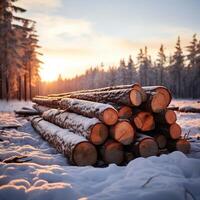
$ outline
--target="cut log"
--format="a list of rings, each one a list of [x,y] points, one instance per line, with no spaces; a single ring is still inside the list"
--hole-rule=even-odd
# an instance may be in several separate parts
[[[164,126],[165,125],[160,126],[157,131],[162,134],[166,136],[164,137],[171,139],[169,138],[174,139],[179,139],[181,136],[182,131],[180,126],[176,123],[173,124]]]
[[[140,108],[141,110],[151,112],[158,113],[165,109],[166,109],[166,102],[165,97],[162,93],[150,92],[152,93],[147,93],[147,101],[141,104]]]
[[[108,164],[114,163],[118,165],[122,163],[124,159],[124,155],[123,146],[122,144],[113,140],[107,140],[103,146],[101,147],[100,151],[103,161]]]
[[[155,127],[155,122],[152,114],[148,112],[140,111],[136,111],[138,112],[134,114],[132,121],[133,126],[135,125],[138,130],[139,128],[139,130],[144,132],[147,131],[153,130]]]
[[[47,96],[52,97],[62,97],[72,94],[90,93],[96,92],[109,91],[115,90],[128,89],[134,89],[140,92],[141,96],[142,96],[142,100],[143,102],[146,101],[147,96],[146,95],[145,91],[144,90],[141,86],[140,84],[136,83],[135,84],[127,85],[122,85],[106,87],[102,88],[86,90],[82,90],[70,92],[58,94],[51,94]]]
[[[69,158],[69,160],[72,164],[80,166],[93,165],[96,163],[97,159],[97,153],[95,147],[84,138],[84,137],[76,135],[68,130],[69,129],[63,129],[53,124],[46,121],[41,118],[33,118],[32,120],[32,124],[35,129],[41,134],[41,136],[51,143],[59,152],[61,152]]]
[[[118,110],[118,115],[120,119],[130,119],[133,113],[132,110],[132,108],[128,106],[120,106],[120,108]]]
[[[53,98],[54,97],[50,98],[44,98],[37,97],[33,98],[32,102],[33,100],[33,102],[43,106],[54,108],[59,108],[59,104],[60,98],[55,98],[57,97]]]
[[[154,138],[158,145],[159,149],[164,149],[166,147],[167,143],[167,139],[164,135],[160,134],[156,134],[154,137]]]
[[[182,106],[184,107],[180,107],[179,110],[181,112],[185,112],[188,113],[186,112],[196,113],[200,113],[200,108],[198,108],[190,106]]]
[[[158,146],[156,142],[152,137],[142,134],[137,134],[136,142],[135,143],[131,145],[132,151],[138,156],[144,157],[155,156],[158,154]]]
[[[52,109],[43,113],[43,118],[48,121],[53,123],[63,128],[66,128],[75,133],[85,137],[86,138],[92,143],[96,145],[99,145],[103,143],[107,139],[108,135],[108,128],[97,119],[95,118],[88,118],[74,113],[64,112],[56,109]]]
[[[162,86],[144,86],[146,87],[142,87],[146,93],[150,93],[154,92],[164,95],[164,100],[165,104],[164,106],[165,108],[170,104],[172,97],[171,93],[166,87]]]
[[[116,125],[110,127],[110,134],[112,138],[121,143],[124,145],[127,145],[132,143],[134,139],[135,135],[135,131],[134,129],[128,121],[124,120],[119,120],[119,122],[115,124]]]
[[[19,115],[24,116],[36,115],[41,114],[36,110],[32,110],[34,109],[30,110],[32,109],[28,110],[30,109],[23,109],[19,110],[15,110],[14,112]]]
[[[44,106],[36,104],[35,104],[34,103],[33,108],[39,112],[41,114],[46,111],[52,109],[49,107]]]
[[[81,99],[91,101],[98,102],[102,103],[111,102],[118,104],[122,104],[130,106],[139,106],[142,102],[142,98],[140,92],[137,91],[139,90],[131,89],[123,89],[119,90],[115,90],[98,92],[89,93],[71,94],[66,97],[73,98]]]
[[[177,119],[176,114],[173,110],[165,109],[167,110],[164,110],[159,113],[154,114],[154,118],[156,122],[156,123],[163,124],[173,124],[175,123]]]
[[[189,141],[185,139],[179,139],[177,140],[172,140],[168,141],[167,147],[170,152],[178,150],[176,151],[180,151],[186,154],[188,154],[190,152],[191,146]]]
[[[87,117],[95,117],[102,121],[103,122],[108,125],[112,125],[116,123],[118,119],[118,114],[116,109],[110,105],[106,104],[88,101],[84,100],[67,98],[63,98],[60,102],[60,107],[70,112],[72,112],[83,115]]]

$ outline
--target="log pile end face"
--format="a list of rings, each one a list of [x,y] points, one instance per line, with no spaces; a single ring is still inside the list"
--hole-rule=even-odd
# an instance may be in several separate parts
[[[101,121],[105,122],[105,124],[109,125],[113,125],[117,122],[118,118],[118,113],[115,109],[109,108],[108,108],[104,110],[103,113],[103,118],[102,116],[103,120]]]
[[[167,123],[170,124],[171,124],[175,123],[177,119],[176,114],[173,110],[167,110],[165,114],[165,118]]]
[[[176,150],[183,152],[184,154],[188,154],[190,152],[191,146],[189,142],[185,139],[181,139],[177,141],[176,146]]]
[[[180,126],[176,123],[175,123],[171,125],[169,129],[170,135],[171,138],[174,139],[179,139],[181,136],[182,131]]]
[[[141,105],[142,101],[142,97],[140,92],[138,90],[132,89],[130,92],[130,100],[133,106],[137,106]]]

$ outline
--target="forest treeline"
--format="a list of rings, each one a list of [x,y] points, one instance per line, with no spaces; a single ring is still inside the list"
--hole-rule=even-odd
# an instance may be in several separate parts
[[[38,59],[38,55],[42,55],[38,51],[39,46],[38,43],[38,37],[35,28],[36,22],[30,19],[26,19],[15,15],[18,13],[23,13],[27,11],[20,7],[15,6],[14,3],[18,0],[0,0],[0,99],[30,99],[38,93],[38,84],[40,80],[39,71],[41,61]]]
[[[172,56],[166,56],[163,44],[158,51],[157,59],[154,61],[152,61],[151,57],[148,53],[147,47],[140,49],[139,53],[136,59],[136,63],[134,63],[132,58],[130,55],[128,60],[126,62],[123,58],[117,66],[110,66],[105,69],[104,65],[102,63],[100,66],[92,67],[83,74],[70,79],[62,79],[62,75],[59,75],[58,80],[48,83],[44,81],[41,85],[41,95],[45,95],[50,93],[54,93],[65,92],[84,89],[90,89],[109,86],[125,84],[129,84],[137,82],[144,86],[147,85],[163,85],[169,88],[174,96],[180,98],[200,98],[200,42],[197,38],[195,33],[189,45],[183,48],[186,48],[186,53],[183,53],[180,37],[179,36],[175,46],[175,50]]]

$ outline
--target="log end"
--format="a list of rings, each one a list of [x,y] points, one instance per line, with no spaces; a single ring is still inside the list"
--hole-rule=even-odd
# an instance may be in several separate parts
[[[109,144],[105,144],[106,147],[104,153],[103,158],[106,163],[109,164],[113,163],[118,165],[122,163],[124,159],[124,155],[123,148],[122,144],[112,141],[114,142],[109,142]]]
[[[100,123],[96,124],[92,127],[90,138],[90,141],[95,145],[100,145],[104,143],[108,136],[108,129],[104,124]]]
[[[161,134],[159,134],[154,137],[158,145],[159,149],[161,149],[165,148],[167,144],[167,140],[165,136]]]
[[[191,147],[190,142],[185,139],[179,139],[176,144],[176,149],[179,151],[183,152],[184,154],[188,154],[190,151]]]
[[[130,93],[130,100],[133,105],[133,106],[137,106],[141,105],[142,101],[142,97],[140,92],[138,90],[132,89]]]
[[[131,107],[127,106],[122,106],[119,110],[118,112],[119,118],[124,119],[129,119],[132,115],[133,112],[132,111]]]
[[[155,140],[154,140],[150,138],[145,138],[147,139],[142,140],[139,145],[139,150],[140,156],[144,157],[155,156],[158,154],[158,146]]]
[[[135,133],[135,131],[130,123],[126,121],[120,121],[122,122],[118,122],[115,126],[114,139],[123,144],[124,145],[128,145],[132,143],[134,139]]]
[[[118,112],[114,109],[110,108],[106,108],[108,109],[104,110],[103,115],[103,122],[108,125],[113,125],[117,122],[118,118]]]
[[[176,114],[173,110],[167,110],[165,114],[165,118],[167,123],[170,124],[171,124],[175,123],[177,119]]]
[[[73,157],[72,159],[75,165],[76,164],[77,166],[81,166],[94,165],[96,163],[97,159],[97,154],[96,149],[91,143],[87,142],[82,142],[78,144],[77,144],[73,151]]]
[[[166,102],[165,96],[161,93],[157,93],[154,95],[153,96],[151,103],[151,108],[153,112],[158,113],[165,109],[167,107]]]
[[[182,131],[180,126],[176,123],[175,123],[171,125],[169,129],[170,137],[173,139],[179,139],[181,137],[181,133]]]

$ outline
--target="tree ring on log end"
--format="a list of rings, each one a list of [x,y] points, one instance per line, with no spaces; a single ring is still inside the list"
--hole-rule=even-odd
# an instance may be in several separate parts
[[[111,108],[108,108],[104,110],[103,113],[103,122],[108,125],[113,125],[117,122],[118,118],[118,112],[115,110]]]
[[[91,143],[87,142],[82,142],[78,144],[77,144],[74,149],[72,153],[72,159],[75,165],[76,164],[77,166],[81,166],[94,165],[96,163],[97,159],[97,154],[96,149]]]
[[[119,116],[119,118],[124,119],[129,119],[132,115],[132,111],[131,107],[127,106],[122,106],[119,110],[118,112]]]
[[[166,88],[160,87],[156,89],[156,92],[163,94],[165,97],[165,104],[166,102],[165,106],[167,107],[170,103],[172,98],[171,95],[170,91]]]
[[[105,162],[109,164],[114,163],[118,165],[121,164],[124,158],[124,155],[123,148],[122,144],[121,144],[117,142],[112,142],[111,144],[107,145],[107,146],[104,153],[104,158]]]
[[[167,110],[165,114],[165,118],[167,123],[170,124],[171,124],[175,123],[177,119],[176,114],[173,110]]]
[[[100,145],[104,143],[108,136],[108,129],[105,125],[101,123],[96,123],[98,124],[95,124],[92,128],[90,136],[90,140],[93,144],[98,145]]]
[[[170,135],[171,138],[174,139],[179,139],[181,137],[181,133],[182,131],[180,126],[176,123],[175,123],[171,125],[169,129]]]
[[[115,140],[116,140],[121,143],[125,145],[131,144],[132,143],[134,138],[135,132],[131,124],[125,121],[123,121],[116,124],[115,131]]]
[[[158,153],[158,146],[156,142],[155,140],[154,142],[154,140],[150,138],[145,138],[147,139],[142,140],[139,145],[139,152],[142,157],[156,156]]]
[[[151,103],[151,107],[153,112],[158,113],[165,109],[166,107],[165,97],[164,95],[160,93],[156,93],[155,95],[154,93]]]
[[[133,106],[137,106],[141,105],[142,101],[142,97],[140,92],[138,90],[132,89],[130,93],[130,100],[133,105]]]

